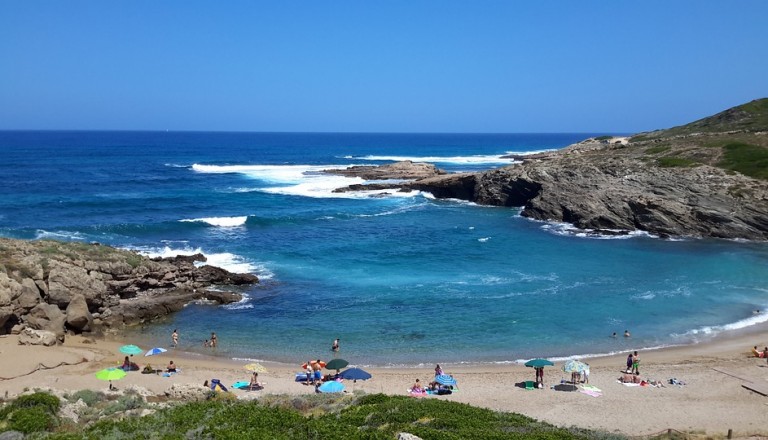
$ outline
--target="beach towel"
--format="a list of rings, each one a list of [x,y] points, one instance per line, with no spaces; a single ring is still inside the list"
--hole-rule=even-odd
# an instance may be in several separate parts
[[[423,397],[428,395],[427,391],[424,390],[419,392],[420,391],[417,391],[415,392],[410,389],[407,389],[408,394],[413,397]]]
[[[594,386],[590,385],[582,385],[580,391],[581,393],[586,394],[593,397],[598,397],[602,396],[602,390]]]
[[[251,383],[247,381],[239,381],[232,384],[232,388],[238,389],[247,388],[248,388],[249,384]]]

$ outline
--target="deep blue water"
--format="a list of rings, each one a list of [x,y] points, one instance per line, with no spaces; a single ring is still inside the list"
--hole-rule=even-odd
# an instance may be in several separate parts
[[[561,148],[590,134],[319,134],[115,132],[0,132],[0,236],[30,239],[51,238],[102,243],[141,250],[152,255],[203,252],[212,264],[259,275],[263,283],[245,291],[245,301],[229,306],[194,304],[165,321],[138,330],[132,337],[153,345],[167,345],[173,328],[180,328],[182,348],[203,352],[202,340],[217,331],[220,355],[292,362],[327,356],[333,338],[341,338],[342,356],[359,364],[401,364],[510,361],[538,356],[563,357],[692,342],[764,321],[768,314],[752,315],[752,309],[768,309],[768,248],[766,244],[710,240],[663,240],[639,234],[619,239],[590,238],[562,226],[522,219],[517,209],[484,207],[458,201],[436,200],[426,194],[395,194],[373,197],[369,194],[335,194],[330,191],[355,180],[316,173],[328,167],[385,163],[395,160],[429,161],[449,171],[473,171],[505,165],[502,154]],[[633,338],[609,338],[609,334],[630,329]]]

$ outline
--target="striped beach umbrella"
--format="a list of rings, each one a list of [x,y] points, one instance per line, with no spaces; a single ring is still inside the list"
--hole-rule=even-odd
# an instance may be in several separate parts
[[[441,375],[435,376],[435,381],[440,384],[448,386],[452,386],[457,385],[457,382],[453,376],[443,374],[445,375]]]

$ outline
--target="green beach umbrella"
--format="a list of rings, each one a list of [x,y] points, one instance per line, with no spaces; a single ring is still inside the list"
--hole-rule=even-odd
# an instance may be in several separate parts
[[[326,364],[325,368],[331,370],[339,370],[349,365],[349,362],[345,360],[340,358],[337,358],[330,361]]]
[[[143,349],[135,345],[125,345],[118,348],[121,353],[132,355],[143,353]]]
[[[112,388],[111,380],[118,380],[126,376],[126,372],[122,369],[112,367],[114,368],[109,368],[101,370],[95,374],[96,378],[100,380],[104,380],[109,381],[109,385],[110,391]]]
[[[534,359],[530,360],[524,364],[527,367],[539,368],[543,368],[545,366],[554,366],[554,363],[546,359],[536,358],[538,359]]]

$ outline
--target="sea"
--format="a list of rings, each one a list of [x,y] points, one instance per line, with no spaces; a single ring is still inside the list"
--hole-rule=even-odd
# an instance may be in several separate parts
[[[215,351],[202,345],[216,331],[218,342],[216,356],[295,363],[331,356],[331,341],[340,338],[341,356],[354,364],[385,367],[442,364],[505,364],[542,356],[556,360],[702,342],[768,321],[768,245],[764,243],[686,238],[665,239],[637,232],[619,236],[598,236],[560,223],[535,221],[520,216],[520,208],[482,206],[464,201],[435,199],[430,193],[389,191],[334,193],[333,189],[364,180],[323,174],[321,170],[408,160],[431,163],[449,172],[477,171],[515,164],[502,156],[559,149],[594,135],[589,133],[533,134],[412,134],[42,131],[0,131],[0,236],[32,240],[47,239],[106,244],[157,256],[203,253],[212,265],[259,276],[260,284],[239,290],[244,300],[230,305],[195,303],[158,322],[129,329],[124,338],[143,345],[168,347],[173,329],[179,329],[181,350],[204,355]]]

